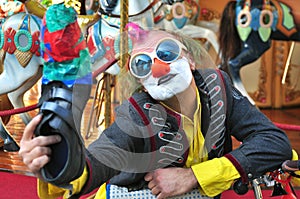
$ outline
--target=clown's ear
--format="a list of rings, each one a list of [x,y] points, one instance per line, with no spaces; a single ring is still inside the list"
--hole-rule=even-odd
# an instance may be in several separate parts
[[[185,53],[187,54],[186,57],[187,58],[190,65],[190,67],[192,71],[196,70],[196,63],[193,58],[192,54],[189,52]]]

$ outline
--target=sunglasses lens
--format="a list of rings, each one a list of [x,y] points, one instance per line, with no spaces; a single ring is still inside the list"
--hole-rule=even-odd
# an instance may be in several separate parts
[[[156,51],[157,57],[161,60],[166,62],[170,62],[176,60],[178,57],[180,52],[180,48],[176,42],[172,40],[164,40],[164,41],[160,43],[157,47]]]
[[[151,71],[151,67],[152,63],[151,57],[148,57],[150,56],[143,54],[141,54],[134,57],[131,62],[131,72],[137,76],[138,77],[142,77],[147,75]]]

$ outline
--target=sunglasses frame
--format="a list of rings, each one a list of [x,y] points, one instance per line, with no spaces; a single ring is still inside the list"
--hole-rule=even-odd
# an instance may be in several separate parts
[[[182,43],[176,39],[171,37],[167,37],[160,39],[157,43],[157,44],[152,52],[141,52],[137,53],[130,57],[129,64],[129,69],[132,75],[135,77],[140,79],[145,78],[151,74],[151,67],[154,62],[154,57],[161,61],[165,63],[170,63],[176,61],[180,56],[183,50],[187,51],[186,45],[185,47],[183,43]],[[170,61],[165,61],[161,59],[157,56],[157,49],[160,44],[166,40],[170,40],[174,42],[178,45],[179,49],[179,51],[178,56],[174,59]],[[132,69],[132,62],[135,57],[139,55],[146,55],[151,58],[151,63],[152,61],[149,72],[145,75],[141,76],[134,73]]]

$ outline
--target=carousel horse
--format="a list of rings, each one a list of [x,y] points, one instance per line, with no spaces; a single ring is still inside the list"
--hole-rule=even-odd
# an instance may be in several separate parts
[[[40,39],[39,41],[40,33],[41,18],[47,9],[34,1],[19,2],[15,1],[9,1],[9,3],[11,10],[7,10],[9,6],[5,6],[4,1],[0,6],[2,12],[6,11],[7,13],[2,13],[2,17],[1,34],[0,51],[0,96],[7,96],[12,107],[16,109],[25,109],[20,114],[22,121],[26,124],[32,119],[26,111],[23,99],[25,92],[34,86],[41,77],[43,68],[42,69],[43,61],[40,55]],[[0,120],[0,136],[4,141],[4,145],[3,147],[5,151],[16,151],[20,148],[17,143],[5,127],[9,120],[6,119],[10,116],[3,116]],[[20,11],[26,11],[21,9],[24,5],[25,4],[34,15],[26,12],[17,12]],[[18,7],[13,9],[12,2]]]
[[[224,9],[220,25],[219,40],[222,62],[220,67],[228,72],[232,79],[235,86],[254,104],[254,101],[248,95],[242,83],[240,76],[240,69],[244,66],[257,60],[264,52],[270,48],[271,44],[271,40],[300,41],[300,13],[298,9],[300,6],[300,1],[280,0],[239,0],[235,1],[230,1]]]
[[[189,36],[193,38],[202,38],[207,39],[209,43],[213,46],[216,51],[219,51],[219,46],[216,34],[212,29],[218,26],[214,23],[210,24],[211,28],[203,27],[199,25],[198,20],[200,12],[200,8],[197,0],[156,0],[140,1],[128,0],[129,7],[128,16],[128,21],[136,23],[145,29],[152,28],[161,28],[181,33]],[[99,0],[101,11],[102,19],[99,23],[103,22],[110,26],[108,30],[112,29],[115,34],[120,27],[120,0]],[[95,1],[89,1],[90,4],[86,6],[87,12],[95,12]],[[106,30],[107,26],[102,29]],[[105,34],[105,30],[101,32]],[[114,31],[113,28],[117,28]]]
[[[22,96],[17,95],[16,91],[23,93],[33,86],[41,76],[41,70],[42,62],[40,58],[39,45],[40,24],[39,19],[31,15],[24,13],[19,13],[12,16],[3,24],[1,34],[4,39],[1,43],[1,52],[0,57],[2,72],[0,75],[0,86],[1,84],[0,94],[7,94],[13,105],[19,107],[24,106]],[[22,121],[29,122],[25,115]],[[21,75],[15,75],[17,74],[23,74]],[[16,77],[13,79],[10,77]]]
[[[4,23],[1,26],[1,35],[0,52],[0,95],[8,94],[7,95],[13,107],[24,107],[23,97],[24,93],[36,83],[41,76],[42,70],[42,63],[39,52],[39,31],[40,23],[38,18],[24,13],[10,15],[9,20],[3,18]],[[4,149],[8,151],[15,151],[19,149],[13,138],[7,131],[1,121],[1,126],[0,131],[1,136],[4,141]],[[26,112],[20,115],[20,116],[25,123],[29,123],[29,116]],[[23,75],[16,75],[21,74]]]
[[[17,1],[13,1],[9,0],[10,1],[1,1],[0,6],[0,27],[2,28],[3,23],[4,23],[6,18],[16,13],[20,12],[25,11],[25,7],[24,6],[21,2]],[[4,127],[0,129],[0,137],[4,139],[3,140],[4,146],[10,146],[9,147],[9,148],[13,148],[14,150],[18,149],[13,140],[13,137],[6,133],[7,131]],[[0,94],[0,110],[9,110],[14,107],[13,106],[9,99],[8,95],[6,93],[4,94]],[[10,116],[6,116],[4,117],[0,117],[0,123],[2,123],[7,124],[10,119]],[[3,71],[3,66],[1,67],[0,65],[0,75]],[[6,148],[4,147],[4,151]]]

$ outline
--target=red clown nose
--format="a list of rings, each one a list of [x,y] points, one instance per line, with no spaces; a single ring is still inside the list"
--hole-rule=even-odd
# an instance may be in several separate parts
[[[155,58],[154,61],[154,62],[151,68],[152,69],[152,73],[153,77],[157,78],[165,75],[169,73],[170,72],[170,68],[169,64],[162,61],[159,61],[161,60]]]

